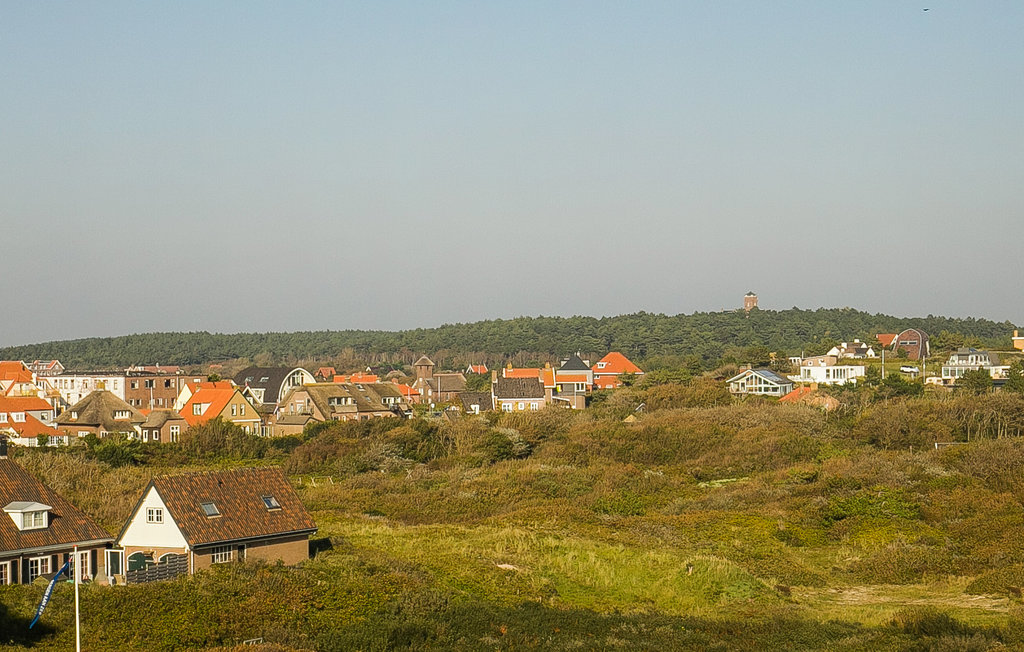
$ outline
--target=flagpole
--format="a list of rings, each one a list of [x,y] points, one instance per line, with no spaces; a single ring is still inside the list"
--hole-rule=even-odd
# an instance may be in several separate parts
[[[74,556],[75,588],[75,603],[76,637],[76,652],[81,652],[80,623],[79,592],[79,587],[81,575],[80,568],[80,559],[77,545],[74,545]]]

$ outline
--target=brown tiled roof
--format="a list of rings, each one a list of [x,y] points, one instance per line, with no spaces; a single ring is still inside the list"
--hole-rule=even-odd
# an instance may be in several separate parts
[[[293,487],[279,468],[268,467],[156,477],[151,482],[161,497],[171,517],[180,529],[190,546],[316,530],[316,524],[303,505]],[[200,503],[208,501],[214,502],[221,516],[207,517]],[[267,509],[262,496],[273,496],[280,505],[280,509]]]
[[[545,396],[545,390],[543,385],[539,379],[521,378],[498,378],[493,385],[493,394],[496,398],[503,399],[530,399],[534,398],[543,399]]]
[[[466,412],[471,412],[474,404],[479,405],[480,411],[488,411],[492,409],[492,398],[490,393],[486,392],[479,392],[463,391],[458,395],[463,407]]]
[[[0,513],[0,552],[4,553],[49,546],[81,544],[87,542],[110,542],[114,539],[103,529],[65,499],[8,458],[0,458],[0,507],[20,501],[41,503],[52,507],[49,513],[49,524],[46,528],[20,531],[6,513]]]
[[[186,421],[177,411],[170,409],[154,409],[146,416],[146,420],[142,425],[143,428],[161,428],[169,421]]]
[[[442,374],[435,374],[431,382],[431,386],[435,392],[459,392],[465,390],[466,386],[466,380],[464,374],[460,373],[444,373]]]

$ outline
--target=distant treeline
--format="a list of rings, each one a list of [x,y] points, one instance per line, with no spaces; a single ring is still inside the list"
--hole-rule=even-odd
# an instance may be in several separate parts
[[[706,364],[738,355],[744,348],[763,347],[783,353],[817,352],[825,344],[857,338],[871,342],[877,333],[896,332],[909,327],[921,328],[944,345],[965,342],[994,349],[1009,349],[1013,324],[982,319],[936,317],[902,318],[847,309],[792,310],[762,310],[671,315],[641,313],[611,317],[524,317],[392,332],[347,330],[282,333],[221,334],[205,332],[140,334],[108,338],[91,338],[0,348],[0,359],[58,359],[69,369],[121,368],[134,364],[202,365],[216,361],[246,359],[262,363],[313,360],[360,359],[407,364],[423,352],[451,362],[470,358],[491,364],[512,358],[520,361],[548,359],[579,351],[591,356],[618,350],[640,362],[657,358],[698,358]]]

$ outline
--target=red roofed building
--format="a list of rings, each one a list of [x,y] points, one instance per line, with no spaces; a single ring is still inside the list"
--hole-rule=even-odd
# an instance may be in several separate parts
[[[487,364],[481,364],[477,365],[471,364],[467,367],[466,374],[484,374],[488,372]]]
[[[183,406],[180,413],[190,427],[198,425],[220,417],[239,426],[248,433],[259,434],[261,430],[261,417],[255,406],[242,395],[238,388],[225,381],[213,383],[199,383],[196,389]]]
[[[619,378],[622,374],[632,374],[639,376],[645,373],[625,356],[618,352],[610,352],[595,364],[592,368],[595,386],[604,389],[620,387],[622,384]]]
[[[896,339],[898,334],[877,334],[876,338],[882,346],[887,348],[891,346]]]

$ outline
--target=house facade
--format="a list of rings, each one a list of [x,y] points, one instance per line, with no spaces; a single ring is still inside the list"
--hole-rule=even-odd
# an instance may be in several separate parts
[[[239,389],[227,381],[199,383],[180,410],[180,414],[190,427],[202,424],[219,417],[240,427],[247,433],[260,434],[262,419],[257,407],[245,397]]]
[[[296,434],[295,427],[300,432],[306,421],[294,418],[305,415],[314,421],[343,421],[401,417],[411,414],[411,406],[394,383],[315,383],[292,389],[280,402],[276,415],[278,427],[272,434],[277,435]]]
[[[49,385],[59,395],[62,408],[74,405],[96,390],[106,390],[121,400],[125,400],[125,374],[118,372],[110,372],[102,371],[92,372],[84,371],[82,372],[68,372],[47,378]]]
[[[308,371],[301,367],[292,368],[288,367],[254,367],[245,368],[235,376],[234,381],[236,385],[243,389],[244,393],[258,403],[276,408],[278,403],[291,389],[307,384],[315,383],[317,379]]]
[[[142,410],[146,420],[140,427],[141,433],[140,437],[143,442],[174,443],[180,441],[181,434],[188,429],[188,422],[176,411],[171,409]]]
[[[802,359],[799,376],[790,378],[802,382],[826,385],[840,385],[848,383],[856,383],[857,379],[865,377],[866,367],[862,365],[839,365],[837,356],[831,355],[817,356]]]
[[[827,352],[827,355],[834,356],[839,359],[846,358],[860,359],[871,358],[875,358],[876,354],[873,348],[857,339],[854,339],[852,343],[843,342],[839,345],[834,347]]]
[[[793,390],[794,384],[791,380],[782,377],[769,369],[748,369],[727,380],[730,392],[735,395],[761,395],[779,397],[785,396]]]
[[[14,397],[0,396],[0,435],[6,435],[14,444],[26,446],[38,446],[40,434],[45,436],[47,445],[67,444],[67,437],[53,427],[53,408],[44,400],[36,396],[26,397]]]
[[[546,406],[549,402],[550,393],[540,378],[533,378],[503,377],[492,380],[492,404],[494,409],[506,412],[536,411]]]
[[[72,555],[78,545],[78,559],[73,562],[72,578],[77,571],[83,581],[105,577],[106,551],[114,540],[106,531],[68,501],[8,458],[6,438],[0,437],[0,503],[5,513],[0,518],[0,584],[30,583],[38,577],[55,573]]]
[[[602,389],[611,389],[623,386],[620,377],[624,374],[632,374],[636,376],[641,376],[645,373],[624,355],[618,352],[610,352],[595,364],[592,368],[595,387]]]
[[[124,400],[137,409],[170,409],[174,407],[175,401],[187,384],[199,384],[208,380],[208,376],[199,374],[193,375],[157,373],[140,370],[128,372],[124,380],[125,384]]]
[[[128,581],[132,583],[136,573],[161,564],[172,564],[183,572],[194,573],[214,565],[245,559],[257,559],[294,565],[309,558],[309,538],[318,528],[280,468],[266,468],[194,473],[154,478],[143,491],[117,541]]]
[[[930,353],[929,337],[924,331],[914,328],[902,330],[892,341],[892,347],[893,351],[905,351],[908,359],[917,360],[927,357]]]
[[[968,371],[982,369],[988,372],[993,379],[999,379],[1006,378],[1010,365],[1001,365],[997,354],[987,351],[983,351],[968,347],[962,347],[953,352],[942,367],[941,376],[941,384],[952,385]]]

